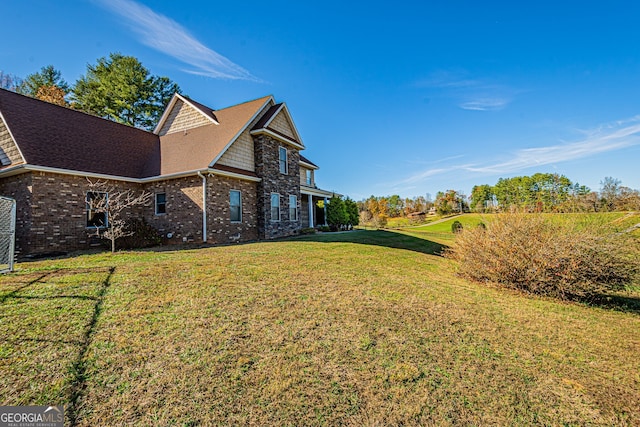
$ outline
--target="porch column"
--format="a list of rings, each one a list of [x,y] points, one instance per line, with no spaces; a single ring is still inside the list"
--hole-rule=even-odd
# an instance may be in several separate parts
[[[314,207],[311,194],[308,194],[308,201],[309,221],[309,227],[312,228],[314,227],[314,221],[313,217],[314,213]]]
[[[327,199],[328,198],[324,197],[323,209],[324,213],[324,225],[327,226],[327,218],[326,211]]]

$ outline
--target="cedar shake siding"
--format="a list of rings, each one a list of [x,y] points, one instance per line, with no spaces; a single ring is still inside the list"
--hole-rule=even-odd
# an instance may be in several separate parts
[[[303,145],[286,105],[267,96],[219,110],[215,110],[179,94],[174,95],[154,131],[149,132],[0,89],[0,195],[13,198],[17,201],[16,234],[16,251],[21,255],[86,249],[98,243],[97,228],[87,226],[86,195],[91,181],[105,181],[117,191],[149,192],[153,196],[146,206],[134,206],[122,214],[123,218],[145,219],[167,243],[202,242],[224,244],[277,238],[297,234],[302,227],[309,225],[308,197],[322,197],[326,191],[305,186],[305,168],[318,168],[300,154]],[[276,192],[280,197],[279,220],[272,220],[271,197]],[[287,149],[286,173],[281,172],[280,147]],[[295,196],[297,217],[291,219],[291,196]],[[160,194],[161,208],[156,210],[156,194]]]
[[[177,100],[175,105],[168,117],[164,125],[158,134],[161,136],[171,133],[178,132],[197,127],[209,124],[211,123],[202,113],[181,100]]]
[[[0,116],[0,166],[6,166],[24,163],[17,146],[13,140],[7,127]]]

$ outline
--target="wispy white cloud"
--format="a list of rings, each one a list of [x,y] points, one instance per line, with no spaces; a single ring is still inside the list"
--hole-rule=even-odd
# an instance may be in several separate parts
[[[518,91],[503,84],[497,84],[486,80],[469,78],[468,73],[460,71],[439,71],[433,73],[427,78],[416,82],[415,86],[421,88],[435,89],[444,91],[445,96],[454,99],[459,108],[467,110],[480,111],[496,111],[504,108],[512,102],[515,96]]]
[[[636,117],[633,121],[617,122],[615,126],[610,125],[586,132],[588,136],[582,140],[570,143],[563,143],[551,146],[532,148],[527,148],[516,151],[509,159],[491,164],[475,166],[469,166],[462,168],[468,171],[486,174],[510,173],[534,167],[570,161],[593,156],[606,152],[618,150],[640,144],[640,117]],[[624,127],[618,127],[621,123]]]
[[[530,148],[524,148],[504,155],[502,159],[472,164],[453,164],[426,169],[397,182],[393,186],[398,187],[424,182],[429,177],[454,173],[458,175],[465,172],[477,175],[483,175],[487,176],[514,173],[541,166],[566,162],[589,157],[634,146],[640,145],[640,115],[635,117],[600,126],[594,129],[579,131],[585,138],[572,142],[563,142],[559,144],[542,147]]]
[[[261,81],[248,71],[201,43],[182,26],[175,21],[163,15],[157,13],[148,7],[131,0],[97,0],[98,3],[111,12],[123,18],[125,23],[140,37],[141,43],[177,59],[191,67],[183,70],[189,73],[213,78],[228,79],[238,79],[254,81]]]
[[[460,103],[458,106],[463,109],[467,110],[482,111],[493,111],[502,109],[510,103],[512,99],[504,98],[479,98]]]

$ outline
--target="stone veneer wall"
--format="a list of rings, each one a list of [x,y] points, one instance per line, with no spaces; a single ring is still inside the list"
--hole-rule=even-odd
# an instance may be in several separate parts
[[[301,228],[301,220],[289,221],[289,195],[297,195],[298,210],[300,218],[300,204],[301,200],[300,185],[299,151],[289,146],[284,145],[272,138],[263,134],[254,135],[256,172],[262,179],[258,186],[257,204],[258,208],[258,237],[263,240],[297,234]],[[280,193],[280,221],[272,221],[270,213],[271,193]],[[279,170],[279,146],[285,146],[288,151],[288,175],[281,174]]]

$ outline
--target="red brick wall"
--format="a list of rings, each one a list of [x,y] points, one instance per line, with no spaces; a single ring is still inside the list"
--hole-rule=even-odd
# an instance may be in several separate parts
[[[15,250],[17,254],[26,253],[25,249],[29,247],[29,242],[32,235],[28,232],[31,228],[31,208],[30,204],[31,198],[31,174],[20,174],[0,180],[0,195],[12,198],[16,200],[16,243]]]
[[[0,180],[0,195],[15,198],[17,203],[16,249],[21,254],[39,253],[85,249],[97,241],[95,228],[86,228],[86,194],[89,189],[89,182],[83,177],[37,172],[18,175]],[[145,185],[109,180],[110,185],[119,190],[130,188],[136,191],[148,191],[154,195],[147,206],[138,206],[124,213],[125,217],[143,218],[166,238],[169,233],[172,237],[167,239],[167,243],[202,242],[202,179],[196,176],[154,182]],[[257,183],[213,175],[207,177],[207,242],[220,244],[258,239],[257,224]],[[230,219],[229,190],[240,190],[242,197],[242,223],[232,223]],[[166,193],[166,214],[155,215],[155,193]]]

